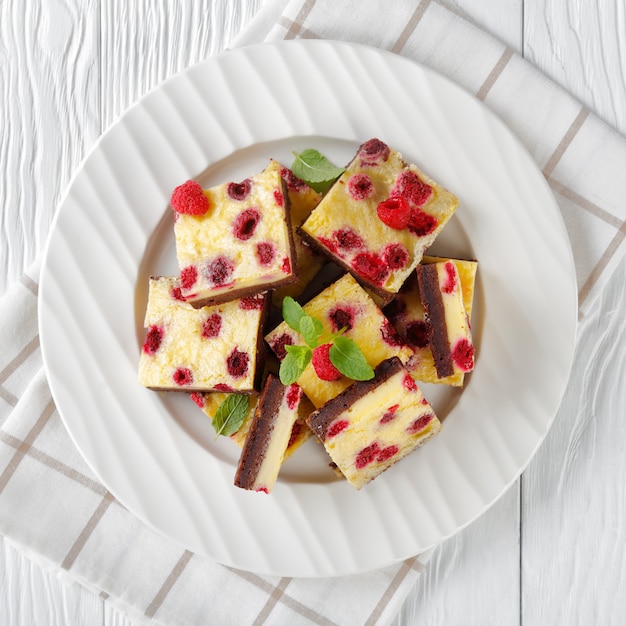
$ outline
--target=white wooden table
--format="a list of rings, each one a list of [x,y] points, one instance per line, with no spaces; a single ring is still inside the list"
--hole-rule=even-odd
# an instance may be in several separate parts
[[[626,485],[626,263],[622,263],[580,339],[596,355],[574,382],[584,389],[579,406],[565,406],[542,447],[520,480],[485,515],[438,548],[428,568],[395,623],[400,624],[589,625],[626,624]],[[0,169],[1,175],[0,296],[41,251],[59,196],[87,150],[124,109],[152,86],[184,67],[223,49],[262,5],[264,0],[145,0],[1,0],[0,5]],[[626,0],[444,0],[530,60],[626,136]],[[133,623],[97,596],[77,585],[68,586],[38,567],[0,537],[0,624],[43,624],[48,625],[101,624],[127,626]]]

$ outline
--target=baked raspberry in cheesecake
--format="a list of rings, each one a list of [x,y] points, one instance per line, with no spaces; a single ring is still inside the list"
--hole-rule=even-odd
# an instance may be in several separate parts
[[[423,444],[441,429],[441,425],[433,410],[398,357],[383,360],[375,369],[375,377],[368,381],[356,382],[309,416],[307,423],[324,446],[333,462],[353,487],[359,489],[411,452]]]
[[[402,342],[391,324],[371,298],[351,274],[345,274],[303,306],[304,311],[309,315],[318,319],[323,324],[323,334],[331,335],[345,328],[345,336],[351,338],[358,345],[370,366],[374,367],[389,357],[398,356],[403,363],[407,363],[413,356],[413,350]],[[309,363],[297,381],[315,407],[319,407],[349,386],[353,381],[343,376],[335,380],[322,380],[316,372],[313,363]],[[303,345],[304,341],[300,334],[283,322],[264,338],[279,359],[284,358],[286,352],[285,345]]]
[[[290,438],[284,456],[284,461],[313,434],[306,424],[305,419],[315,408],[305,396],[302,396],[298,408],[298,417],[293,425]],[[223,392],[217,392],[199,393],[190,394],[195,404],[212,420],[220,406],[230,394]],[[249,395],[250,400],[247,414],[239,429],[229,438],[240,447],[243,447],[254,416],[259,396],[258,392]]]
[[[420,295],[424,311],[424,316],[428,324],[429,339],[437,376],[442,379],[456,374],[470,372],[474,367],[475,351],[473,345],[468,314],[464,305],[461,281],[456,265],[452,260],[419,265],[416,271]]]
[[[416,355],[409,365],[409,370],[414,379],[421,382],[445,384],[460,387],[464,385],[465,372],[457,371],[452,375],[438,378],[430,343],[430,326],[426,320],[417,282],[417,276],[414,272],[405,283],[393,302],[383,310],[392,322],[403,341],[412,347]],[[471,321],[475,281],[478,263],[474,261],[425,256],[422,260],[422,264],[451,261],[455,265],[460,281],[463,302],[469,323]]]
[[[172,277],[152,277],[150,281],[148,301],[144,324],[147,329],[139,363],[138,379],[140,384],[151,389],[185,391],[207,391],[211,390],[252,392],[258,379],[257,372],[261,371],[259,355],[263,353],[262,326],[267,313],[269,298],[267,294],[260,294],[209,307],[196,309],[183,299],[178,281]]]
[[[304,398],[302,390],[296,383],[285,387],[276,376],[269,374],[256,406],[255,411],[242,450],[234,482],[235,486],[248,490],[270,493],[273,487],[291,441],[294,437],[294,427],[300,414],[301,404]]]
[[[457,198],[423,173],[416,165],[406,163],[400,154],[378,139],[371,139],[362,145],[354,158],[301,227],[302,231],[311,243],[319,248],[357,277],[359,281],[384,297],[396,293],[420,261],[425,251],[439,234],[458,206]]]
[[[322,267],[326,261],[326,257],[311,247],[302,237],[298,231],[299,227],[306,219],[321,200],[322,194],[316,191],[303,181],[296,177],[291,170],[275,161],[271,161],[270,167],[277,168],[286,186],[289,201],[288,204],[293,237],[298,277],[298,281],[277,288],[272,294],[272,303],[280,309],[284,297],[289,296],[296,298],[303,292]]]
[[[192,180],[175,189],[170,202],[176,214],[174,231],[182,294],[189,303],[196,307],[222,302],[272,289],[297,280],[294,246],[288,207],[289,200],[279,169],[271,161],[269,166],[261,173],[237,183],[231,182],[204,190]]]

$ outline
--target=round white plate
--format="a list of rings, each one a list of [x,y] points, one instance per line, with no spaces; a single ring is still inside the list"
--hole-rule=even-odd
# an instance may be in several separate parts
[[[515,481],[547,433],[567,381],[573,353],[577,299],[572,255],[560,213],[541,173],[516,138],[483,104],[440,75],[398,56],[365,47],[321,41],[293,41],[234,50],[192,67],[161,85],[132,108],[102,138],[77,173],[59,209],[47,247],[40,291],[40,329],[43,354],[53,397],[70,434],[92,469],[115,497],[142,520],[189,549],[236,568],[283,576],[328,576],[371,570],[410,557],[452,535],[487,509]],[[173,187],[194,176],[206,187],[262,171],[270,157],[291,165],[293,150],[316,147],[336,163],[347,163],[360,143],[374,136],[382,139],[460,197],[460,207],[437,241],[432,252],[479,260],[473,327],[479,357],[463,391],[424,386],[424,390],[443,422],[442,433],[358,492],[330,472],[323,448],[311,440],[286,463],[271,495],[248,492],[232,486],[239,449],[227,438],[215,439],[211,423],[185,394],[157,393],[141,388],[136,381],[149,275],[177,273],[169,198]]]

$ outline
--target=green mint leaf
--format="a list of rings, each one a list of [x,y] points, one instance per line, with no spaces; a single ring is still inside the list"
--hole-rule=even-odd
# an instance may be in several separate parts
[[[314,149],[306,149],[300,153],[293,152],[295,159],[291,168],[294,175],[301,179],[317,191],[322,192],[326,191],[332,184],[345,170],[345,168],[335,166],[323,155],[318,151]]]
[[[283,385],[287,386],[297,381],[300,376],[311,360],[312,356],[312,351],[308,346],[286,345],[285,348],[287,353],[280,366],[279,373],[279,377]]]
[[[371,380],[374,376],[374,371],[367,362],[360,348],[350,337],[338,336],[331,347],[329,353],[330,360],[343,375],[354,380]]]
[[[308,315],[304,315],[300,320],[300,326],[299,331],[307,345],[311,348],[317,347],[319,338],[323,330],[323,324],[317,319]]]
[[[298,332],[300,332],[300,327],[301,319],[307,315],[301,305],[295,301],[292,297],[288,296],[283,299],[282,308],[282,314],[285,321],[289,327]]]
[[[242,394],[233,393],[228,395],[226,399],[219,406],[213,418],[212,423],[216,434],[216,438],[221,435],[230,436],[239,430],[249,410],[249,396]]]

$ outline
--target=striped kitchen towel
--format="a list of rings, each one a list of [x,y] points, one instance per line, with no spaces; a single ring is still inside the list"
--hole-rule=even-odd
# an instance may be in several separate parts
[[[166,624],[391,624],[407,594],[412,590],[430,555],[421,555],[379,571],[335,579],[272,578],[225,567],[187,551],[147,527],[120,505],[90,471],[66,432],[49,392],[39,347],[37,321],[38,267],[35,263],[0,301],[2,347],[0,351],[0,534],[43,565],[89,587],[139,621]],[[295,0],[268,2],[236,44],[302,37],[333,39],[377,46],[419,61],[446,75],[485,102],[519,136],[544,173],[558,201],[574,249],[581,316],[587,312],[626,250],[626,176],[626,141],[511,50],[434,0],[406,0],[394,3],[394,11],[381,11],[377,0]]]

